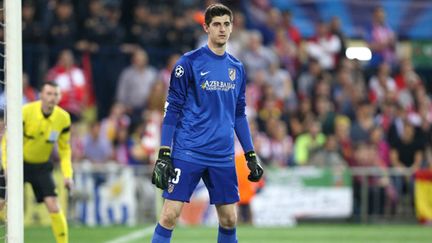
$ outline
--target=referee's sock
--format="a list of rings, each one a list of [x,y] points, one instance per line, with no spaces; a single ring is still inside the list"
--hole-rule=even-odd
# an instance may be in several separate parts
[[[155,229],[152,239],[151,243],[170,243],[171,239],[172,231],[174,230],[167,229],[158,223]]]
[[[236,228],[231,229],[227,229],[222,227],[219,225],[218,236],[218,243],[237,243]]]
[[[64,214],[61,210],[57,213],[50,213],[52,230],[57,243],[68,243],[68,227],[66,219]]]

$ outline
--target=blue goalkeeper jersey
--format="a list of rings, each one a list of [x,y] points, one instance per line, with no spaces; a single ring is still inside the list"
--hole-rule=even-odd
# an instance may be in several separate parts
[[[234,129],[237,118],[245,118],[245,74],[243,66],[238,60],[226,52],[221,56],[217,55],[210,50],[208,46],[205,46],[185,54],[180,58],[172,72],[166,107],[166,114],[177,114],[178,117],[172,143],[172,157],[194,163],[216,166],[234,166]]]

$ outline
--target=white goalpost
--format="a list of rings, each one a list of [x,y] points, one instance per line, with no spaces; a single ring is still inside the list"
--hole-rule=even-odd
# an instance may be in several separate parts
[[[4,8],[3,8],[5,19],[4,23],[5,39],[5,55],[4,55],[6,99],[6,112],[5,110],[7,142],[6,144],[7,160],[7,193],[6,198],[7,204],[6,237],[6,242],[13,243],[24,243],[23,217],[24,213],[23,192],[23,132],[22,109],[22,45],[21,0],[4,0]]]

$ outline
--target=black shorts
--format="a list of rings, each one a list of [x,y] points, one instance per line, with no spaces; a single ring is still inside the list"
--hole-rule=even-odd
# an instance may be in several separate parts
[[[30,183],[33,189],[37,202],[39,203],[43,202],[44,198],[50,196],[57,196],[55,188],[55,184],[52,175],[53,168],[53,164],[50,162],[40,164],[28,163],[24,162],[24,182]],[[5,185],[6,185],[5,181],[4,172],[2,168],[1,172],[0,181],[0,198],[5,198],[6,190]]]

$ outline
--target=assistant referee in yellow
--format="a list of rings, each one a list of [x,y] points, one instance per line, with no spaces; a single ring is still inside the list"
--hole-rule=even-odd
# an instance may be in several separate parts
[[[68,229],[67,222],[58,202],[54,181],[52,176],[53,164],[50,160],[51,152],[57,142],[61,168],[64,178],[64,184],[66,188],[70,190],[74,184],[72,179],[73,173],[71,162],[70,131],[71,122],[70,115],[64,110],[57,105],[61,97],[59,87],[54,83],[47,82],[43,84],[40,94],[40,100],[27,104],[23,106],[23,125],[24,145],[23,149],[24,165],[24,180],[31,184],[38,203],[44,202],[50,214],[53,233],[57,243],[68,243]],[[5,181],[3,176],[0,182],[0,201],[0,208],[3,208],[5,201]],[[6,162],[5,139],[3,136],[2,145],[2,166],[6,169]],[[5,173],[3,169],[0,173]]]

